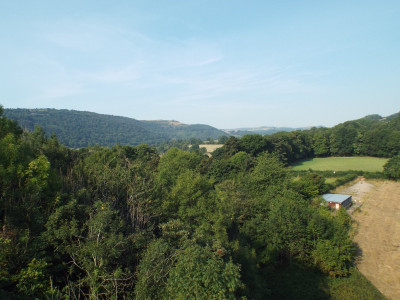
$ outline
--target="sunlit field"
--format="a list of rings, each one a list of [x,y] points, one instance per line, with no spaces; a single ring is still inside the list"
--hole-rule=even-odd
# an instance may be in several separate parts
[[[379,172],[383,171],[383,165],[389,160],[385,158],[367,157],[329,157],[327,158],[317,158],[306,160],[301,161],[297,163],[293,164],[293,170],[299,171],[311,169],[317,171],[331,170],[335,171],[339,171],[358,170],[372,172]]]

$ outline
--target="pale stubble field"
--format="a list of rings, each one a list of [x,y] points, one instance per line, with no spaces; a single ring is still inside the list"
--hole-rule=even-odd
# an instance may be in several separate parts
[[[357,268],[389,299],[400,299],[400,182],[377,180],[360,180],[354,184],[338,188],[335,192],[352,195],[357,204],[361,204],[361,207],[352,213],[352,217],[355,223],[355,232],[353,240],[359,247],[359,256],[357,262]]]

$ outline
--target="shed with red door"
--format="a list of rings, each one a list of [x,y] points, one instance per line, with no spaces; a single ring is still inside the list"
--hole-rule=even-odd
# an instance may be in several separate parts
[[[339,209],[342,207],[343,207],[347,208],[351,206],[352,202],[352,197],[351,195],[337,194],[325,194],[321,197],[327,202],[329,207],[337,209]]]

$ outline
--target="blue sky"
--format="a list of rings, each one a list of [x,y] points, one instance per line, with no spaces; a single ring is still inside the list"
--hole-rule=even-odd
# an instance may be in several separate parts
[[[6,108],[64,108],[124,116],[140,119],[172,119],[191,124],[202,123],[221,128],[268,126],[329,126],[375,113],[385,116],[400,111],[400,1],[247,1],[225,0],[89,1],[12,1],[0,0],[0,103]]]

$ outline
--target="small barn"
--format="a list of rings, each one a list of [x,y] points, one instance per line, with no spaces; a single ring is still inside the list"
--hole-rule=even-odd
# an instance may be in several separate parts
[[[322,195],[323,199],[328,203],[329,207],[337,209],[339,209],[342,207],[347,208],[351,206],[352,202],[352,197],[351,195],[337,194],[326,194]]]

